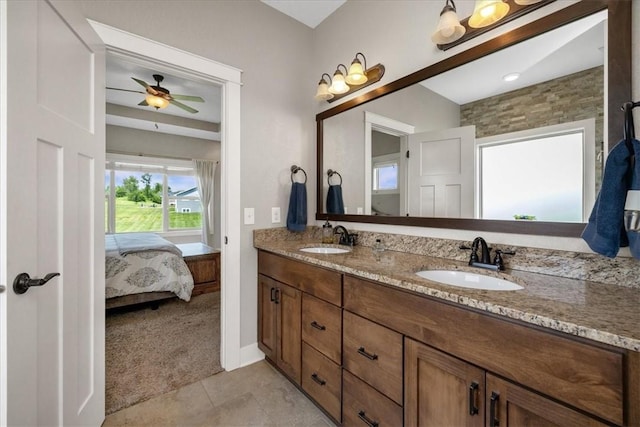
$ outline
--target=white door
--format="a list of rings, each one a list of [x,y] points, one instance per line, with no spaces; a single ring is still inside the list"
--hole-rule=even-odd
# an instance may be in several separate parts
[[[2,59],[0,116],[1,120],[0,159],[0,281],[7,288],[0,296],[0,425],[100,425],[104,418],[104,158],[105,149],[104,46],[72,1],[2,1],[0,5],[0,54]],[[61,274],[40,287],[32,287],[19,296],[12,288],[13,279],[21,272],[39,278],[53,272]]]
[[[410,155],[409,159],[407,192],[408,196],[408,216],[431,217],[464,218],[473,218],[474,208],[474,154],[475,126],[464,127],[414,134],[409,136],[409,147]]]

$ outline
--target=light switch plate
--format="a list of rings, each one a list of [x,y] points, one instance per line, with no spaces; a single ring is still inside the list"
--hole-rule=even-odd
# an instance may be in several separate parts
[[[255,209],[253,208],[244,208],[244,224],[247,225],[255,224]]]
[[[280,223],[281,221],[281,212],[280,207],[272,207],[271,213],[271,217],[272,223]]]

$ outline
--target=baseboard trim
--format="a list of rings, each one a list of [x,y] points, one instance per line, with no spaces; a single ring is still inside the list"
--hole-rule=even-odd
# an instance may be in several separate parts
[[[265,357],[264,353],[259,349],[257,343],[254,343],[240,348],[240,367],[248,366],[259,361],[263,360]]]

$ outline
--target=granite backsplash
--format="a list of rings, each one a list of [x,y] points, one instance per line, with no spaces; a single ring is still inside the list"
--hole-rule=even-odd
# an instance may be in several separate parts
[[[506,268],[523,271],[629,287],[640,288],[640,261],[630,257],[619,257],[612,259],[595,254],[514,246],[494,245],[492,249],[516,250],[516,255],[504,255]],[[349,230],[353,233],[358,233],[358,246],[373,247],[376,239],[380,239],[386,250],[430,256],[461,261],[469,260],[469,252],[458,248],[462,245],[470,246],[472,242],[456,240],[354,230]],[[321,242],[322,228],[310,225],[305,232],[290,232],[285,227],[254,230],[254,241],[295,240],[313,242]]]

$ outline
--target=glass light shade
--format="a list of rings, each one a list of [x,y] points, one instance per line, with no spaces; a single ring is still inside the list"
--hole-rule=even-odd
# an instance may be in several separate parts
[[[346,79],[346,83],[354,85],[361,85],[367,82],[368,79],[364,72],[364,70],[361,62],[356,58],[351,64]]]
[[[529,5],[537,3],[543,0],[515,0],[515,3],[519,5]]]
[[[431,39],[435,44],[444,44],[451,43],[461,38],[465,34],[466,30],[460,23],[456,11],[450,8],[444,11],[441,15],[435,32],[432,34]]]
[[[319,82],[317,91],[314,99],[321,101],[322,100],[328,100],[333,98],[334,96],[333,94],[329,92],[329,88],[328,83],[323,79]]]
[[[342,94],[348,92],[350,88],[345,81],[344,75],[337,69],[332,79],[332,83],[328,90],[333,94]]]
[[[509,11],[509,5],[501,0],[476,0],[474,11],[468,22],[468,25],[473,28],[480,28],[488,26],[502,19]]]
[[[169,105],[169,101],[165,98],[149,94],[147,94],[145,99],[148,105],[155,107],[157,109],[161,109],[165,108]]]

